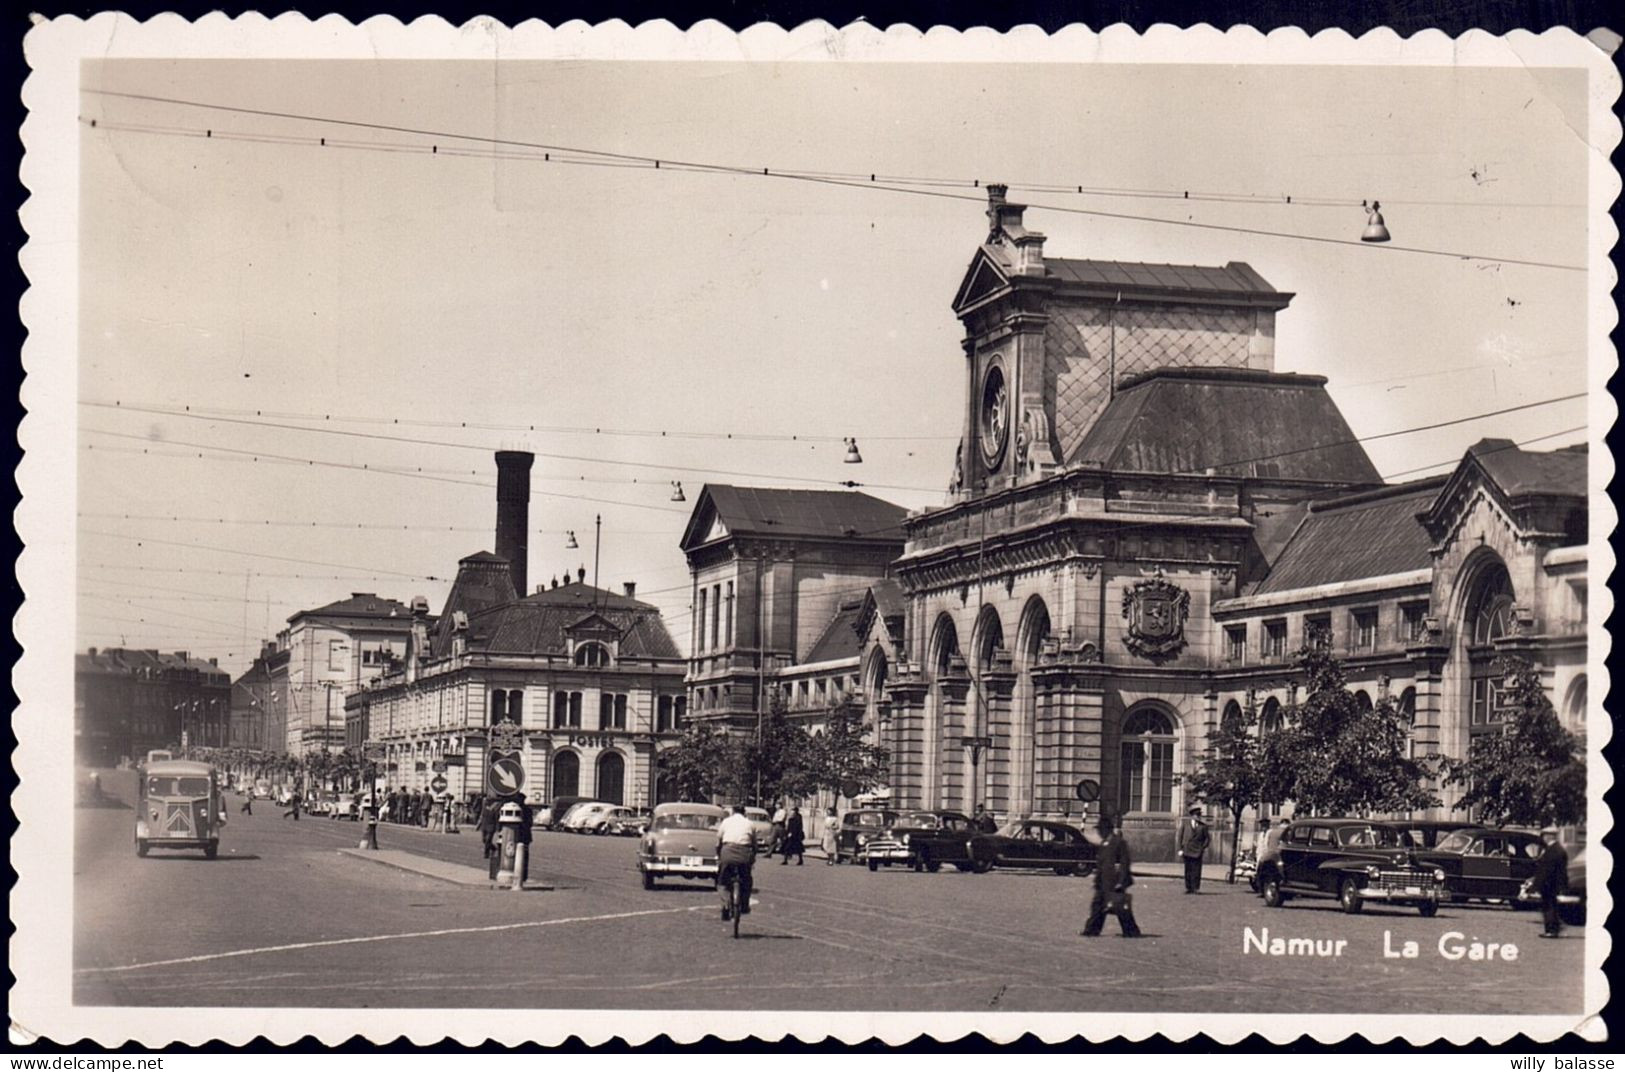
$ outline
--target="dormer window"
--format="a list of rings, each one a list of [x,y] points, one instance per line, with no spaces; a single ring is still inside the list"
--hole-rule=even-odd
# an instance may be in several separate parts
[[[603,667],[609,665],[610,660],[609,651],[604,645],[595,642],[581,643],[576,647],[574,655],[574,665],[582,667]]]

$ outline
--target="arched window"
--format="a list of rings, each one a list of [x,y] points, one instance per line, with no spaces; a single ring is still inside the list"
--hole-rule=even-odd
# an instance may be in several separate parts
[[[1241,707],[1237,701],[1231,700],[1225,706],[1221,715],[1220,724],[1221,728],[1226,727],[1241,720],[1243,716]]]
[[[599,758],[597,764],[595,794],[598,800],[618,805],[623,803],[625,766],[624,760],[618,752],[606,751]]]
[[[1373,710],[1373,702],[1369,693],[1364,690],[1359,690],[1354,693],[1356,703],[1359,709],[1363,712],[1368,712]]]
[[[1173,719],[1158,707],[1141,707],[1129,712],[1123,723],[1120,747],[1119,805],[1121,812],[1170,813],[1173,809],[1175,730]]]
[[[554,797],[579,795],[580,760],[577,754],[571,751],[561,751],[555,754],[552,763],[552,793]]]
[[[1584,673],[1574,679],[1567,692],[1561,717],[1567,729],[1574,733],[1584,734],[1586,730],[1587,714],[1587,678]]]
[[[577,646],[574,657],[575,666],[588,667],[600,667],[609,665],[609,652],[601,643],[584,643]]]
[[[1260,734],[1263,736],[1279,732],[1284,726],[1284,719],[1281,713],[1281,703],[1276,699],[1272,697],[1265,701],[1260,715]]]
[[[1414,729],[1416,713],[1416,691],[1414,687],[1407,687],[1401,693],[1397,702],[1396,707],[1407,728],[1407,757],[1415,759],[1415,750]]]
[[[1499,697],[1502,676],[1496,664],[1495,641],[1511,633],[1514,596],[1509,575],[1504,564],[1497,560],[1484,566],[1479,570],[1468,599],[1463,627],[1467,634],[1470,683],[1469,696],[1469,733],[1498,731],[1503,718]]]
[[[989,606],[983,613],[977,624],[976,637],[976,670],[979,675],[992,669],[995,653],[1004,646],[1002,626],[996,611]]]

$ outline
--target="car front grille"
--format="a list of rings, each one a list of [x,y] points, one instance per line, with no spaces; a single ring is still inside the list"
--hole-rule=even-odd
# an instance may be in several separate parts
[[[1404,892],[1409,889],[1420,888],[1424,893],[1437,892],[1439,882],[1431,872],[1400,870],[1382,870],[1367,884],[1371,887],[1390,892]]]

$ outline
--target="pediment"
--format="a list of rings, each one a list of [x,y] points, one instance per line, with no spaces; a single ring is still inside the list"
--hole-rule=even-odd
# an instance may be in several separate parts
[[[728,537],[730,533],[722,518],[708,486],[703,488],[694,506],[680,543],[683,550],[687,551],[699,546]]]
[[[597,613],[592,613],[572,623],[565,628],[566,635],[572,638],[586,636],[619,638],[621,631],[618,625]]]
[[[1010,286],[1008,276],[985,248],[978,250],[959,287],[953,303],[954,312],[960,315],[1008,290]]]

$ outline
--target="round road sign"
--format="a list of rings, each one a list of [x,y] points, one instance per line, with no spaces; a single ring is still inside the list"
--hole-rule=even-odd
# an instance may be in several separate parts
[[[444,776],[438,775],[430,781],[430,787],[433,792],[438,793],[444,792],[448,787],[449,783]]]
[[[487,774],[487,790],[494,795],[508,795],[520,792],[525,784],[526,776],[520,755],[512,753],[493,754]]]
[[[1098,800],[1100,795],[1100,784],[1092,779],[1083,779],[1077,783],[1075,792],[1078,799],[1086,803]]]

